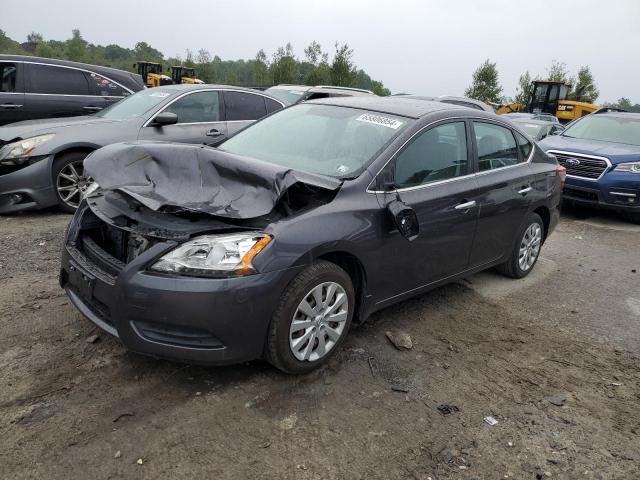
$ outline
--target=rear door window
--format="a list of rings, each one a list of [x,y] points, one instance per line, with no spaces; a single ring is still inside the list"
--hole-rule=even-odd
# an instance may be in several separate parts
[[[10,63],[0,62],[0,92],[5,92],[10,93],[17,92],[17,65],[14,63]]]
[[[83,71],[70,68],[50,65],[29,64],[29,93],[69,95],[91,95],[88,82]]]
[[[264,98],[262,95],[253,94],[248,92],[232,91],[225,91],[224,98],[226,113],[226,121],[239,121],[256,120],[266,115],[267,111]]]
[[[478,153],[479,165],[479,171],[485,171],[509,166],[517,164],[523,161],[519,154],[515,139],[510,129],[494,124],[474,121],[473,123]]]

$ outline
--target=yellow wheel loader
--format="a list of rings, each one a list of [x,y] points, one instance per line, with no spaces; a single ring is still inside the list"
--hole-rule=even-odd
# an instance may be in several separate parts
[[[196,77],[194,68],[189,67],[177,66],[171,66],[171,78],[175,84],[204,84],[204,82]]]
[[[572,86],[563,82],[535,80],[532,84],[531,94],[526,105],[515,103],[500,106],[496,111],[497,114],[502,114],[514,112],[543,113],[547,113],[556,116],[561,123],[566,123],[595,111],[600,107],[597,105],[577,100],[570,100],[566,99]],[[578,92],[576,97],[580,98],[580,92]]]
[[[170,77],[163,74],[163,69],[161,63],[142,61],[140,61],[133,67],[137,69],[138,74],[142,76],[144,84],[148,87],[156,87],[166,85],[170,85],[174,83]]]

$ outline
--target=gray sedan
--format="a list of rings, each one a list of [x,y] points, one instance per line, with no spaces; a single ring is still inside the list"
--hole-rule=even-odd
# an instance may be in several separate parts
[[[254,121],[285,106],[282,102],[257,91],[227,86],[205,85],[171,85],[141,91],[91,116],[26,121],[0,127],[0,214],[59,205],[64,211],[71,212],[77,209],[82,193],[92,181],[84,174],[83,160],[92,151],[115,142],[142,140],[151,140],[203,144],[215,146]]]

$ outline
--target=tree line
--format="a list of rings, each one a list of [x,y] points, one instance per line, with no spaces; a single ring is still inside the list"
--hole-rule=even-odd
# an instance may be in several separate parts
[[[514,98],[509,98],[502,95],[503,90],[500,83],[496,64],[487,59],[474,71],[471,84],[465,91],[465,96],[477,99],[487,103],[500,104],[505,104],[513,102],[526,104],[531,94],[533,80],[544,80],[562,82],[572,86],[567,99],[591,103],[595,103],[599,96],[599,90],[589,66],[581,66],[576,75],[572,76],[569,72],[565,63],[553,60],[545,75],[536,75],[532,76],[527,69],[519,78],[516,94]],[[604,106],[621,108],[628,111],[640,112],[640,104],[633,105],[629,99],[622,97],[617,102],[604,104]]]
[[[353,50],[346,44],[335,43],[331,57],[318,42],[314,41],[304,49],[304,57],[298,59],[290,42],[278,48],[270,56],[261,48],[253,59],[223,60],[217,55],[212,55],[207,49],[186,50],[184,57],[167,57],[161,52],[145,42],[137,42],[133,48],[122,47],[116,44],[96,45],[86,41],[76,28],[68,40],[45,40],[41,34],[34,32],[28,35],[26,42],[20,43],[10,38],[0,29],[0,53],[9,54],[30,55],[68,60],[112,67],[135,72],[134,63],[141,61],[161,62],[165,68],[175,65],[181,65],[195,68],[196,76],[206,83],[215,83],[253,87],[266,87],[282,83],[314,85],[333,85],[368,89],[379,95],[389,95],[390,91],[379,81],[374,80],[362,69],[357,67],[353,59]]]

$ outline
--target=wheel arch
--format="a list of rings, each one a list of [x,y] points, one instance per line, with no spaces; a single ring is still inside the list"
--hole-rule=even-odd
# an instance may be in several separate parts
[[[343,250],[336,250],[334,251],[324,252],[313,259],[316,260],[323,260],[328,261],[337,265],[344,270],[345,270],[351,279],[354,288],[356,299],[356,303],[354,312],[353,321],[357,323],[361,323],[367,318],[364,314],[364,304],[366,296],[367,274],[363,263],[357,256],[350,252]]]
[[[549,208],[543,205],[533,210],[533,213],[537,214],[541,217],[543,224],[544,229],[544,233],[543,242],[546,240],[549,230],[551,219],[551,214]]]

